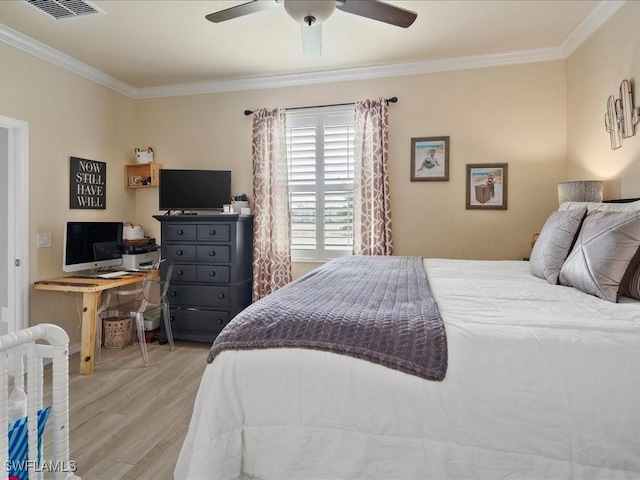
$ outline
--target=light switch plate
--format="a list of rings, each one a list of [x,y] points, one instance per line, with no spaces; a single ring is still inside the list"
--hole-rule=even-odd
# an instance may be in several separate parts
[[[50,248],[52,245],[51,233],[39,233],[37,236],[37,248]]]

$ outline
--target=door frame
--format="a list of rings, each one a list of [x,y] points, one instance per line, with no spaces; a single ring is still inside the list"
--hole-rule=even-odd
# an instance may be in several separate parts
[[[28,123],[23,121],[0,115],[0,127],[8,130],[8,207],[8,217],[7,232],[13,232],[8,235],[8,255],[7,259],[9,270],[13,264],[13,279],[8,277],[8,299],[15,311],[15,315],[8,321],[8,332],[16,331],[27,327],[29,323],[29,216],[28,167]]]

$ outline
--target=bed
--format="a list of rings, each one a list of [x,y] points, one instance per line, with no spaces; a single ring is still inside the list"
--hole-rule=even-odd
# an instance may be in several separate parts
[[[219,349],[206,369],[195,402],[192,420],[174,472],[176,478],[206,479],[338,479],[521,478],[640,478],[640,302],[630,289],[634,280],[640,283],[640,268],[635,271],[640,240],[640,202],[623,206],[604,207],[600,204],[565,204],[549,218],[532,253],[532,262],[420,259],[446,331],[446,376],[434,380],[347,354],[306,347]],[[587,293],[592,286],[575,275],[582,257],[590,276],[602,293]],[[602,298],[612,292],[608,282],[618,275],[615,301]],[[613,245],[600,243],[611,232],[617,232]],[[284,289],[310,281],[306,276]],[[608,247],[609,256],[591,253]],[[555,251],[564,242],[565,255]],[[614,215],[619,222],[611,227]]]

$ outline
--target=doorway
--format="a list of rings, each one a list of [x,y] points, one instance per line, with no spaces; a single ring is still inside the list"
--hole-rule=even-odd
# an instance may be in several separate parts
[[[28,274],[28,255],[29,251],[28,232],[28,124],[22,121],[0,116],[0,335],[28,327],[28,305],[29,297]]]

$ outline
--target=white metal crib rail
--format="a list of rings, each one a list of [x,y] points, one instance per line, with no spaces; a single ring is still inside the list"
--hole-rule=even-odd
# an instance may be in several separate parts
[[[26,380],[28,431],[28,456],[29,460],[26,464],[30,479],[36,478],[41,479],[45,472],[53,472],[54,480],[75,478],[72,472],[73,468],[69,461],[69,419],[68,336],[63,329],[55,325],[45,323],[5,335],[0,336],[0,457],[3,461],[2,469],[7,470],[8,450],[8,390],[9,374],[13,376],[15,385],[24,387],[24,364],[26,358]],[[40,463],[34,461],[38,456],[38,433],[37,412],[43,408],[44,388],[44,363],[48,358],[52,362],[52,386],[51,395],[52,401],[47,430],[52,429],[52,456],[50,460],[43,457]],[[44,340],[47,344],[35,342]]]

